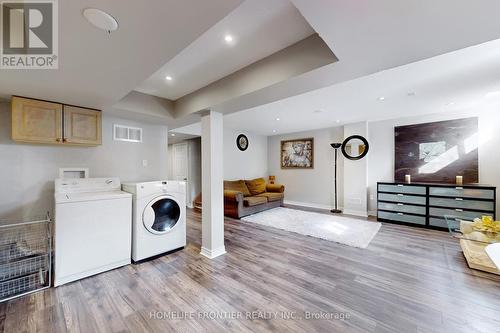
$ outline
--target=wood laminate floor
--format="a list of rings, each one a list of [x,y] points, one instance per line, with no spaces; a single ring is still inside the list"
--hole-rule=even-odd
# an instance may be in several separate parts
[[[137,265],[131,265],[66,285],[0,304],[0,332],[186,332],[405,332],[500,332],[500,276],[469,270],[456,241],[443,232],[385,224],[367,249],[360,249],[279,230],[227,219],[225,230],[227,254],[212,260],[200,256],[201,227],[199,214],[188,210],[188,245],[184,250]]]

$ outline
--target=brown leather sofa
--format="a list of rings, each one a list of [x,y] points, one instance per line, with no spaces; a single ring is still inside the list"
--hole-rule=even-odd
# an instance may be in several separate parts
[[[248,180],[224,181],[224,213],[226,217],[239,218],[269,209],[278,207],[283,205],[284,197],[284,186],[279,184],[266,184],[265,178],[256,178],[258,179]]]

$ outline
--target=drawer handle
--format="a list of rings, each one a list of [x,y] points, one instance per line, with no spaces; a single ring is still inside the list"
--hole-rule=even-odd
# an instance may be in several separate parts
[[[403,194],[397,194],[397,196],[403,197],[405,195]]]
[[[463,187],[456,187],[456,190],[463,190]]]
[[[463,198],[455,198],[456,201],[463,201]]]
[[[404,204],[402,203],[397,203],[398,206],[404,206]]]
[[[397,213],[397,215],[405,215],[402,213]]]
[[[463,209],[454,209],[458,212],[463,212]]]
[[[397,184],[398,187],[403,187],[405,185],[401,184]]]

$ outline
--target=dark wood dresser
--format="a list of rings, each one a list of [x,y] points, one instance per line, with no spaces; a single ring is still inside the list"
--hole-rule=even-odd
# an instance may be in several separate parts
[[[466,185],[460,186],[449,184],[411,183],[413,184],[380,182],[377,185],[377,203],[378,207],[377,216],[378,221],[395,223],[439,229],[447,229],[444,215],[450,215],[470,220],[483,215],[492,215],[496,218],[496,187],[479,185]]]

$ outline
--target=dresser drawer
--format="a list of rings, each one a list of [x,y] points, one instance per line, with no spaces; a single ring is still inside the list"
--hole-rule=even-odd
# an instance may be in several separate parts
[[[445,219],[435,218],[430,218],[429,221],[429,225],[436,227],[447,228],[448,228],[448,225]]]
[[[395,194],[383,193],[379,193],[379,201],[386,201],[403,203],[414,204],[426,205],[426,197],[418,196],[414,196],[403,194]]]
[[[426,215],[426,207],[420,206],[416,206],[400,203],[391,203],[379,202],[378,205],[378,209],[383,210],[394,211],[399,212],[410,213],[415,214]]]
[[[378,214],[378,218],[380,219],[384,219],[399,222],[409,223],[414,224],[425,225],[426,223],[426,217],[413,215],[409,215],[402,213],[393,213],[381,211],[379,211]]]
[[[466,199],[458,198],[453,199],[439,198],[429,197],[429,206],[436,206],[452,208],[462,208],[475,210],[482,211],[489,211],[494,212],[494,205],[493,201],[483,201]]]
[[[392,185],[390,184],[379,184],[378,189],[378,191],[385,192],[397,193],[408,194],[413,194],[426,195],[426,187],[424,186],[407,185],[399,184]]]
[[[494,199],[494,190],[492,189],[468,188],[456,187],[429,187],[429,195],[434,196],[444,196],[451,197],[473,198],[490,199]]]
[[[446,215],[454,216],[460,218],[471,220],[475,218],[480,218],[484,215],[492,215],[491,213],[483,212],[478,212],[464,211],[460,209],[455,209],[435,208],[431,207],[429,210],[429,214],[436,217],[443,217]]]

